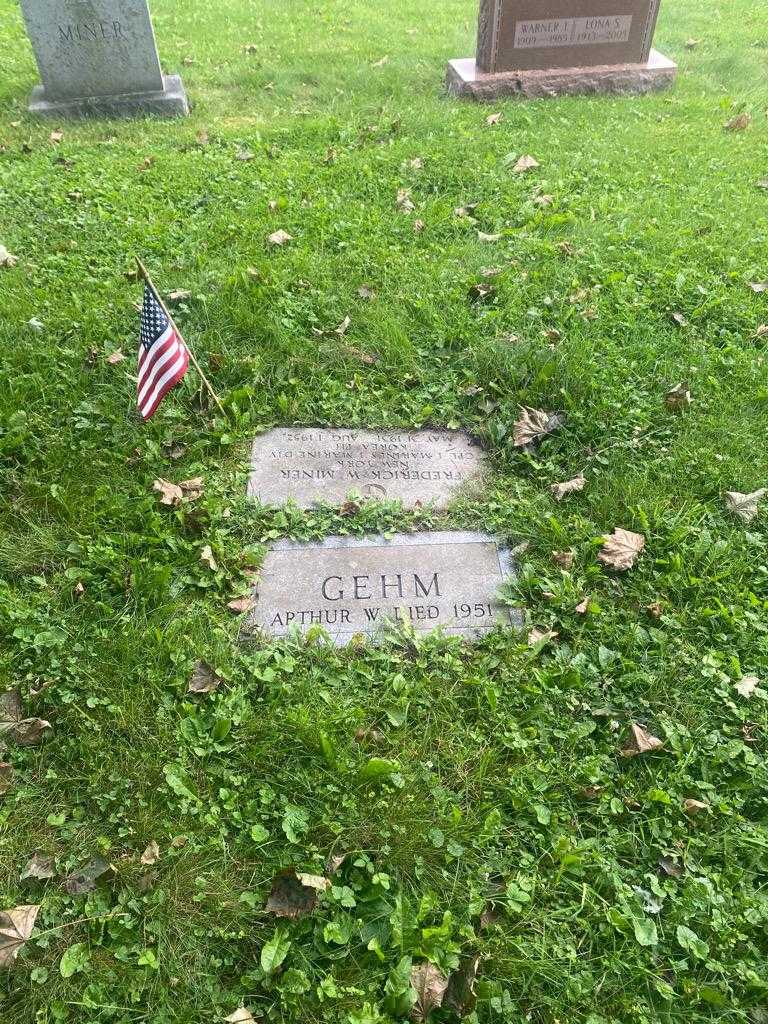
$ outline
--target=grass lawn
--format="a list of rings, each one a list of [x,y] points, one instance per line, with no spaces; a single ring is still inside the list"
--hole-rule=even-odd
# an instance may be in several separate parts
[[[35,123],[24,108],[37,75],[16,2],[0,9],[0,241],[19,261],[0,270],[1,685],[19,689],[26,715],[52,723],[42,744],[21,746],[8,734],[0,813],[0,909],[39,903],[36,932],[0,981],[2,1024],[207,1024],[246,1006],[257,1020],[367,1024],[408,1018],[411,966],[431,961],[458,983],[478,961],[477,1000],[457,999],[474,1021],[585,1024],[768,1020],[767,687],[736,690],[745,675],[768,681],[768,515],[744,523],[726,510],[723,493],[768,487],[767,296],[748,287],[768,275],[768,118],[768,16],[758,0],[666,0],[655,42],[681,66],[678,86],[656,96],[474,105],[447,99],[440,89],[445,60],[473,52],[475,0],[382,3],[155,0],[154,20],[164,68],[182,73],[195,110],[185,121]],[[508,595],[549,638],[531,647],[523,633],[496,633],[471,646],[433,636],[337,650],[321,639],[243,645],[227,602],[244,592],[269,540],[435,527],[489,530],[520,549],[520,579]],[[285,424],[388,427],[466,427],[487,445],[493,473],[488,493],[442,514],[369,504],[353,514],[265,510],[244,501],[248,445],[255,432]],[[173,309],[230,411],[228,423],[201,401],[192,372],[146,427],[134,417],[138,282],[128,276],[139,253],[164,291],[188,290]],[[273,877],[284,867],[321,875],[329,858],[349,852],[314,911],[292,922],[264,910]],[[647,546],[632,571],[615,574],[596,561],[601,537],[618,527],[644,534]],[[520,404],[566,414],[566,424],[530,454],[512,446]],[[177,509],[160,506],[152,480],[202,477],[205,493]],[[62,880],[97,855],[113,865],[85,894],[70,894]],[[205,658],[224,678],[216,693],[194,700],[186,690],[196,660]],[[662,749],[633,758],[619,756],[634,722],[664,741]],[[55,857],[53,879],[19,880],[33,852]],[[549,486],[582,472],[586,489],[556,503]],[[663,396],[684,381],[692,404],[674,413]],[[746,131],[723,130],[742,111],[753,115]],[[521,175],[511,167],[525,153],[541,165]],[[265,241],[278,228],[294,237],[281,248]],[[397,209],[397,190],[409,189],[413,212]],[[573,566],[560,569],[551,552],[571,550]],[[494,289],[481,300],[469,293],[481,281]],[[139,863],[153,841],[160,860]],[[200,560],[209,544],[218,568]]]

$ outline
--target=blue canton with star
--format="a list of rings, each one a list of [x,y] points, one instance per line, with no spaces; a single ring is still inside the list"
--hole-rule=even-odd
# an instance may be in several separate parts
[[[150,287],[145,284],[144,295],[141,315],[140,332],[141,342],[145,349],[149,350],[155,342],[167,329],[169,322],[167,317]]]

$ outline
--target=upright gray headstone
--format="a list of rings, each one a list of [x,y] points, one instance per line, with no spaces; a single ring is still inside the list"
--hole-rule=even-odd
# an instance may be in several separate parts
[[[152,113],[168,116],[182,116],[188,114],[188,104],[180,76],[164,76],[161,70],[147,0],[21,0],[21,5],[43,84],[33,89],[29,107],[31,112],[56,116],[113,115]]]

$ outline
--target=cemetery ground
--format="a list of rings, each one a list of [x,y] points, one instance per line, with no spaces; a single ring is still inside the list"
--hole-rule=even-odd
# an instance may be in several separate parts
[[[40,905],[33,937],[0,974],[2,1022],[194,1022],[253,1019],[366,1023],[423,1017],[452,976],[441,1013],[490,1022],[765,1022],[768,995],[766,777],[768,538],[764,505],[736,516],[723,495],[767,487],[768,155],[766,14],[752,0],[681,0],[662,7],[656,45],[681,65],[673,91],[640,98],[586,98],[484,107],[446,99],[439,86],[446,59],[473,52],[474,4],[448,0],[434,13],[412,0],[386,4],[230,1],[225,12],[186,0],[157,0],[153,14],[164,67],[182,73],[195,108],[189,120],[40,123],[24,113],[35,67],[15,5],[0,14],[0,253],[3,685],[19,693],[23,711],[6,697],[0,819],[0,909]],[[525,631],[497,631],[475,643],[405,633],[339,650],[313,631],[304,639],[243,643],[230,602],[246,595],[268,541],[421,529],[485,530],[515,547],[519,576],[506,598],[525,610]],[[339,511],[266,510],[244,498],[251,437],[276,424],[377,428],[463,427],[482,441],[491,463],[487,488],[442,513],[352,502]],[[192,372],[146,427],[134,415],[138,283],[131,275],[133,254],[143,257],[228,409],[228,421],[199,399]],[[624,573],[598,562],[602,538],[618,527],[644,535],[646,548]],[[530,451],[513,444],[521,405],[563,414],[564,424]],[[293,919],[265,908],[276,874],[289,867],[332,882],[293,879],[293,898],[308,911]],[[152,482],[194,480],[179,503],[164,505]],[[584,474],[585,488],[556,501],[550,485]],[[413,977],[430,982],[414,1007],[411,968],[429,963]],[[187,692],[197,661],[216,671],[197,670],[207,694]],[[514,169],[529,154],[539,166]]]

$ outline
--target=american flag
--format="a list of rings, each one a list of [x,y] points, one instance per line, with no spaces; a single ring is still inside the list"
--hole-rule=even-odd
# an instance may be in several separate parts
[[[152,286],[146,281],[140,323],[140,346],[138,360],[138,384],[137,403],[141,417],[145,422],[153,416],[164,396],[184,377],[189,365],[189,353],[184,341],[163,309]]]

